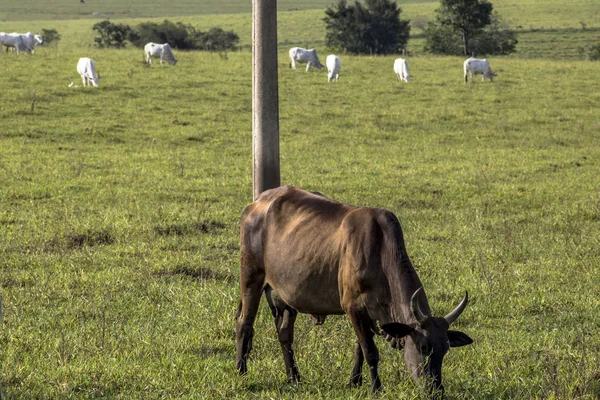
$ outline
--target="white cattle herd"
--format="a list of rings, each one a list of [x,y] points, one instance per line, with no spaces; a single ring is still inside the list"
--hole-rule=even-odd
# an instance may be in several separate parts
[[[10,47],[17,56],[22,50],[29,54],[33,54],[36,46],[43,43],[43,39],[41,35],[30,32],[22,34],[0,32],[0,54],[3,46],[7,52]],[[497,73],[492,70],[487,59],[478,59],[471,57],[464,61],[463,67],[464,77],[464,82],[468,84],[469,74],[473,84],[475,75],[482,75],[482,81],[488,79],[492,82]],[[313,67],[319,70],[323,68],[315,49],[307,49],[299,47],[294,47],[289,50],[290,67],[295,70],[297,64],[306,64],[306,71]],[[177,62],[168,43],[160,44],[149,42],[144,47],[144,62],[150,65],[152,64],[152,58],[159,58],[161,66],[164,61],[174,66]],[[83,86],[89,86],[98,87],[100,76],[96,73],[94,60],[85,57],[78,60],[77,71],[83,81]],[[326,59],[327,75],[327,82],[338,81],[342,64],[340,58],[333,54],[329,54]],[[408,82],[410,77],[407,59],[398,58],[394,60],[393,70],[399,81]],[[73,86],[72,82],[69,87]]]
[[[297,63],[306,64],[306,72],[313,66],[319,70],[323,68],[315,49],[306,49],[298,47],[294,47],[289,50],[290,67],[295,70]],[[492,70],[487,59],[478,59],[471,57],[464,62],[464,79],[466,84],[468,81],[468,74],[471,74],[471,80],[473,83],[473,76],[480,74],[483,76],[483,81],[488,78],[491,82],[497,74]],[[338,81],[342,64],[340,58],[333,54],[329,54],[326,59],[326,64],[328,72],[327,77],[328,82],[334,81]],[[397,77],[398,81],[408,82],[410,76],[408,63],[406,59],[398,58],[394,60],[393,70]]]

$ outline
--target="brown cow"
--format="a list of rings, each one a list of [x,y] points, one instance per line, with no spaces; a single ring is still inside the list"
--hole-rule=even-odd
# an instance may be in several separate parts
[[[256,201],[247,206],[241,216],[241,265],[240,278],[241,300],[236,314],[237,324],[237,369],[242,375],[247,372],[247,359],[251,346],[254,322],[263,290],[274,317],[289,379],[295,382],[301,381],[292,350],[294,321],[298,312],[310,314],[315,322],[322,323],[328,314],[348,314],[357,337],[354,361],[350,385],[362,384],[362,366],[365,359],[370,369],[372,392],[382,389],[377,367],[379,356],[373,338],[375,333],[398,339],[404,337],[405,362],[415,381],[426,380],[433,395],[443,393],[442,376],[442,359],[450,347],[457,347],[472,344],[472,339],[462,332],[448,330],[449,326],[462,313],[468,302],[467,294],[453,311],[443,318],[433,317],[420,281],[407,254],[399,221],[393,213],[382,209],[349,206],[329,199],[318,193],[313,193],[291,186],[285,186],[263,192]]]

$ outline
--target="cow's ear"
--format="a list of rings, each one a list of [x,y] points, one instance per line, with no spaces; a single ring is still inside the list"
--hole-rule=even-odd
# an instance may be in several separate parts
[[[462,332],[458,331],[448,330],[448,335],[450,347],[461,347],[473,343],[473,341],[469,336]]]
[[[397,339],[401,338],[413,332],[414,327],[405,324],[399,323],[390,323],[382,326],[382,330],[389,335]]]

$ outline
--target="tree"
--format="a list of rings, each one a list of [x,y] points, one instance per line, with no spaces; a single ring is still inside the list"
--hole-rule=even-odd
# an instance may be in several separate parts
[[[493,6],[485,0],[440,0],[441,5],[437,12],[437,21],[443,26],[451,28],[453,32],[457,32],[461,35],[463,46],[463,53],[466,57],[471,54],[469,43],[472,36],[491,23]]]
[[[109,47],[122,48],[126,46],[126,40],[128,39],[131,29],[129,25],[121,24],[113,24],[108,19],[95,24],[92,28],[95,31],[101,36],[94,38],[95,43],[99,47]]]
[[[510,54],[516,50],[516,45],[518,42],[516,35],[506,24],[502,22],[498,14],[494,12],[491,19],[491,23],[485,27],[472,34],[468,41],[469,55],[476,54],[477,56],[493,54],[500,55]],[[436,21],[428,23],[424,31],[426,40],[425,50],[435,54],[460,55],[464,55],[464,46],[462,34],[448,25],[443,25],[437,18]]]
[[[357,1],[352,5],[348,6],[346,0],[340,0],[336,6],[327,8],[324,20],[326,24],[326,46],[355,54],[382,54],[399,53],[405,48],[410,32],[409,20],[400,20],[401,10],[394,1],[386,0],[365,0],[365,6]]]

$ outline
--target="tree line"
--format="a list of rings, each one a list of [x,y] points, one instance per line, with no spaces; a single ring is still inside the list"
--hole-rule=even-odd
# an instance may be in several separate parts
[[[440,7],[436,9],[434,19],[422,25],[425,42],[425,51],[433,54],[470,56],[503,55],[515,52],[518,41],[515,32],[510,29],[488,0],[440,0]],[[323,20],[326,26],[325,44],[328,48],[351,54],[400,54],[404,52],[410,35],[410,21],[401,19],[402,9],[393,0],[363,0],[364,4],[357,0],[351,5],[345,0],[338,0],[337,4],[327,8]],[[92,29],[99,35],[93,39],[97,47],[124,48],[128,43],[141,48],[148,42],[169,43],[173,48],[212,51],[222,53],[235,48],[239,43],[239,37],[234,31],[225,31],[220,28],[211,28],[207,31],[202,31],[189,24],[165,20],[161,23],[145,22],[132,27],[128,25],[105,20],[95,24]],[[60,34],[55,29],[42,31],[46,44],[60,41]],[[590,47],[588,58],[592,60],[600,60],[600,43]]]

